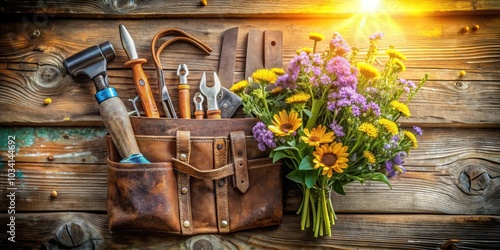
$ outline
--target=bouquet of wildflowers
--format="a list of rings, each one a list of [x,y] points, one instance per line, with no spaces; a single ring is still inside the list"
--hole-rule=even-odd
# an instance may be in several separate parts
[[[330,195],[331,189],[340,194],[345,194],[343,186],[351,182],[380,181],[390,186],[389,178],[399,173],[404,173],[403,160],[412,148],[417,148],[416,136],[422,134],[421,128],[415,127],[411,130],[403,129],[398,121],[401,117],[405,118],[410,117],[409,103],[427,79],[426,74],[418,84],[398,77],[399,73],[406,70],[403,61],[407,59],[402,53],[391,47],[386,50],[389,59],[383,64],[376,58],[378,54],[377,41],[383,38],[383,33],[376,33],[369,38],[370,46],[363,60],[357,60],[358,50],[350,47],[340,34],[334,33],[327,49],[321,53],[316,53],[316,44],[324,39],[324,35],[317,33],[310,33],[308,37],[315,42],[312,48],[306,47],[298,50],[296,55],[290,62],[286,71],[278,68],[256,70],[250,78],[237,83],[230,89],[242,97],[244,113],[261,119],[253,129],[253,133],[259,144],[260,150],[271,149],[270,157],[275,161],[282,160],[291,170],[287,177],[297,183],[303,192],[303,201],[297,213],[301,215],[301,229],[312,227],[315,237],[326,235],[331,236],[331,225],[334,225],[336,217]]]

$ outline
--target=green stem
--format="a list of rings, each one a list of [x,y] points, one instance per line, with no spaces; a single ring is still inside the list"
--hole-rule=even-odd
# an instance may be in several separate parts
[[[309,213],[309,202],[308,202],[310,194],[310,189],[306,187],[305,189],[303,201],[304,205],[301,215],[301,230],[305,230],[306,220]]]
[[[310,202],[312,211],[313,225],[313,227],[314,229],[317,222],[316,219],[315,221],[316,215],[317,213],[315,204],[313,196],[311,194],[310,198]]]
[[[319,196],[318,199],[318,210],[316,216],[314,230],[314,237],[318,237],[319,232],[320,228],[320,225],[323,225],[323,223],[321,223],[321,207],[322,207],[320,203],[321,202]]]
[[[327,202],[325,194],[325,189],[322,189],[321,192],[321,198],[323,209],[324,222],[326,234],[329,236],[331,236],[331,229],[330,224],[329,213],[327,207]]]

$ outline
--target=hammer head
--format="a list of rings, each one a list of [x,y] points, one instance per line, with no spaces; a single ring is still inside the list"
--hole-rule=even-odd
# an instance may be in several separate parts
[[[64,62],[64,66],[69,74],[74,78],[84,75],[90,79],[94,79],[98,75],[106,76],[106,68],[107,62],[112,61],[116,56],[115,52],[110,42],[105,42],[98,45],[93,46],[83,50],[67,58]]]

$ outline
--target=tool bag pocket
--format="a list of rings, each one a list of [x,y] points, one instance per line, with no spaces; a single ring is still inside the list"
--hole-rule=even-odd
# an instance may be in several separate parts
[[[112,141],[108,137],[108,206],[109,228],[111,232],[127,230],[152,230],[185,235],[208,233],[227,233],[252,228],[281,224],[283,210],[281,164],[272,162],[268,157],[268,152],[258,151],[257,144],[250,131],[257,121],[253,119],[209,120],[194,120],[139,118],[131,118],[137,142],[142,153],[152,164],[127,164],[117,163],[120,159]]]

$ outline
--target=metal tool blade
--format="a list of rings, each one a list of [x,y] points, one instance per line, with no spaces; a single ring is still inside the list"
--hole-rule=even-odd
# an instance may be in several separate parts
[[[273,68],[282,68],[283,66],[282,60],[283,56],[283,36],[282,31],[278,30],[265,30],[264,33],[264,67],[268,69]]]
[[[248,38],[246,56],[245,75],[245,79],[251,76],[254,71],[261,68],[264,68],[264,61],[263,57],[264,53],[264,35],[262,30],[250,30],[248,34]]]
[[[224,33],[221,50],[221,55],[219,61],[219,67],[217,73],[223,87],[230,88],[233,84],[236,60],[236,49],[238,37],[238,27],[237,27],[226,30]]]
[[[138,56],[134,41],[133,39],[123,24],[120,24],[119,26],[121,43],[127,55],[130,60],[136,59],[139,57]]]
[[[202,94],[206,96],[207,102],[208,110],[218,110],[217,97],[217,95],[221,89],[221,85],[216,73],[214,71],[214,84],[212,87],[208,87],[206,83],[206,75],[204,71],[200,83],[200,90]]]

